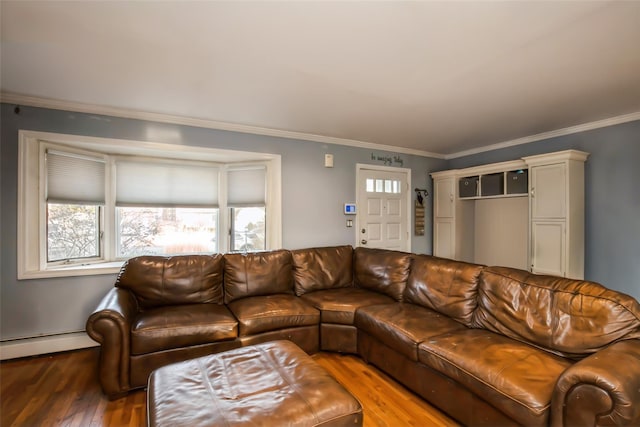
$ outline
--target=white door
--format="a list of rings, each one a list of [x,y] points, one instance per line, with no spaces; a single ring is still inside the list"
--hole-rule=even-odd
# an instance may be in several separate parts
[[[439,179],[434,181],[434,191],[436,199],[435,202],[435,217],[440,218],[454,218],[454,212],[455,188],[455,183],[453,178],[447,178],[445,179]]]
[[[531,168],[530,192],[531,214],[532,218],[536,219],[549,218],[564,218],[566,214],[566,168],[564,164],[551,164],[553,165],[536,166]]]
[[[452,178],[442,178],[434,180],[434,208],[433,241],[434,245],[433,252],[435,256],[452,259],[456,258],[455,237],[455,185],[456,181]]]
[[[395,168],[373,169],[363,168],[359,166],[357,184],[358,188],[357,195],[358,226],[356,246],[389,249],[410,252],[409,226],[409,170]]]
[[[454,244],[455,238],[453,221],[450,219],[434,219],[434,255],[439,257],[453,259],[456,257]]]
[[[532,253],[531,256],[531,272],[538,274],[544,274],[565,277],[565,246],[566,242],[565,233],[565,222],[539,222],[535,221],[532,223],[531,234]]]

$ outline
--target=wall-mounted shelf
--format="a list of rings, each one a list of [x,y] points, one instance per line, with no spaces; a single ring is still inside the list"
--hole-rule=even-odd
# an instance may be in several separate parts
[[[521,161],[512,161],[465,169],[464,172],[470,174],[458,179],[458,198],[461,200],[474,200],[488,198],[528,196],[528,169],[526,164]]]

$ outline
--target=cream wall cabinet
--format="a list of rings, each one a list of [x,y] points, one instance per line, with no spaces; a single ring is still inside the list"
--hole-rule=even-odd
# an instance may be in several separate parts
[[[435,212],[434,216],[438,218],[454,218],[455,208],[454,201],[455,203],[455,177],[443,175],[434,183],[436,198]]]
[[[530,270],[535,273],[556,275],[578,279],[584,279],[584,165],[589,153],[573,150],[522,158],[529,165],[530,174],[529,189],[531,233]]]
[[[455,206],[456,200],[455,187],[456,183],[455,176],[447,173],[441,173],[438,179],[434,180],[434,196],[435,200],[434,207],[434,252],[440,256],[446,258],[456,258],[455,231]]]
[[[445,171],[434,174],[434,230],[434,254],[441,257],[471,261],[473,250],[473,206],[463,206],[464,202],[457,196],[457,178],[455,172]],[[470,239],[471,245],[464,245],[462,239]]]
[[[431,173],[434,183],[434,255],[471,262],[481,262],[527,269],[535,273],[559,275],[579,279],[583,278],[584,262],[584,166],[588,153],[572,150],[527,157],[514,161],[491,164],[477,167]],[[513,221],[504,221],[502,226],[507,230],[488,230],[481,228],[488,226],[495,227],[495,221],[489,221],[493,204],[496,210],[495,214],[513,218]],[[503,199],[508,197],[525,197],[522,202],[506,204],[491,199]],[[471,197],[464,185],[470,182],[479,182],[477,191]],[[482,203],[482,217],[476,218],[476,203]],[[528,187],[523,187],[521,180],[528,178]],[[502,185],[495,186],[496,180],[504,180]],[[514,187],[510,180],[520,180]],[[517,256],[506,256],[510,253],[521,253]],[[503,212],[507,205],[510,212]],[[492,183],[490,191],[486,183]]]

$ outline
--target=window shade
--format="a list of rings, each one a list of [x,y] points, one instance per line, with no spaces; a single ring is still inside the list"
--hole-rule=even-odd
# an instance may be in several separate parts
[[[230,207],[257,207],[265,205],[266,182],[266,168],[263,166],[228,170],[227,179],[227,205]]]
[[[47,177],[46,188],[46,200],[50,203],[68,203],[101,205],[105,203],[105,163],[103,159],[52,150],[47,150],[45,160]]]
[[[190,164],[173,164],[158,162],[140,162],[118,161],[116,165],[116,206],[123,206],[186,207],[218,207],[218,169],[214,167]]]

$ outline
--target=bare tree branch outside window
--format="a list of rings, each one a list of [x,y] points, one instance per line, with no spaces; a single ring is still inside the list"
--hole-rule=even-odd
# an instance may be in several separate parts
[[[99,207],[92,205],[62,204],[51,204],[47,204],[47,226],[48,232],[47,249],[48,261],[59,261],[68,259],[96,257],[100,255],[99,232]]]

